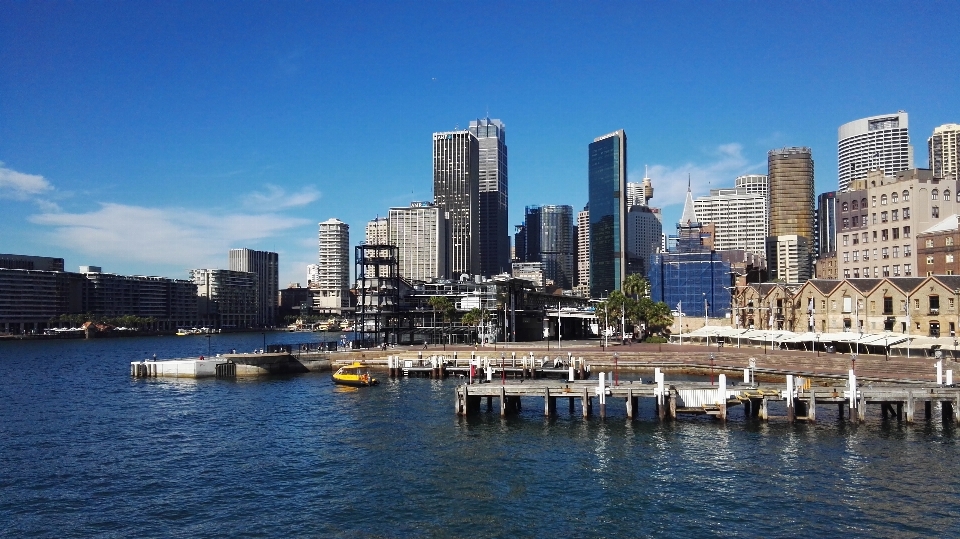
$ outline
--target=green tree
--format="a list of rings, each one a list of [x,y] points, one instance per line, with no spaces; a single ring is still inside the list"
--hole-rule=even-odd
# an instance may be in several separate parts
[[[432,296],[428,301],[428,303],[432,309],[442,317],[442,321],[448,324],[451,322],[456,311],[454,304],[445,296]],[[445,340],[441,339],[445,346]]]
[[[631,274],[627,276],[622,285],[623,293],[629,296],[633,296],[634,301],[649,295],[649,282],[639,274]]]

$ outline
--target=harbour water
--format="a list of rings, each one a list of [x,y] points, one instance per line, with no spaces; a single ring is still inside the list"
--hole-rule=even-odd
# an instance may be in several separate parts
[[[465,419],[454,415],[453,380],[384,380],[380,387],[357,390],[333,386],[327,374],[235,380],[132,379],[128,362],[158,354],[160,358],[259,349],[264,337],[258,333],[203,336],[0,343],[0,529],[9,537],[525,537],[960,537],[960,475],[956,428],[936,418],[909,426],[871,414],[863,425],[850,425],[823,409],[816,424],[746,421],[736,408],[726,425],[704,418],[659,424],[652,409],[641,409],[640,421],[627,422],[622,406],[609,406],[607,420],[585,420],[561,407],[557,418],[544,419],[541,406],[528,406],[519,415],[501,421],[497,411]],[[300,342],[306,334],[267,334],[267,342]]]

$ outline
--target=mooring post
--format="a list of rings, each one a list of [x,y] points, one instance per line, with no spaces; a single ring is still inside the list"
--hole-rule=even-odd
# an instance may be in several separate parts
[[[722,373],[718,375],[718,389],[717,387],[718,394],[717,396],[720,409],[719,419],[725,422],[727,414],[727,405],[726,382],[726,375]]]
[[[866,409],[866,399],[862,395],[858,400],[857,414],[859,423],[863,423],[865,421]]]
[[[582,417],[586,418],[590,417],[591,406],[590,401],[589,388],[584,388],[582,398]]]
[[[857,391],[856,376],[853,369],[848,370],[849,407],[848,416],[850,421],[854,421],[856,419],[857,399]]]
[[[499,391],[500,399],[500,416],[505,417],[507,413],[507,405],[505,391],[505,387],[501,386]]]
[[[794,393],[794,376],[788,374],[786,377],[786,388],[785,393],[786,401],[787,419],[789,423],[793,423],[795,420]]]
[[[938,386],[943,385],[943,368],[942,359],[935,362],[936,372],[936,382]]]
[[[605,373],[600,371],[599,376],[599,382],[598,393],[600,408],[600,418],[605,419],[606,390],[605,385]]]
[[[763,421],[768,421],[768,401],[767,397],[762,397],[760,404],[759,419]]]
[[[468,393],[467,386],[463,386],[462,389],[458,386],[456,393],[456,415],[466,415],[465,408],[465,404]]]
[[[549,418],[552,414],[550,390],[549,387],[544,387],[544,415]]]
[[[571,396],[567,398],[568,402],[569,412],[571,418],[574,412],[574,398],[575,397]]]
[[[628,388],[627,390],[626,405],[626,409],[627,417],[630,421],[634,419],[634,404],[633,399],[632,388]]]
[[[913,392],[908,390],[907,392],[906,409],[906,423],[914,423],[914,401]]]
[[[815,392],[811,387],[810,391],[809,406],[808,404],[807,418],[809,422],[816,422],[816,399]]]
[[[677,416],[677,412],[676,408],[677,404],[677,395],[674,389],[672,387],[669,391],[669,416],[671,420],[676,420]]]
[[[954,413],[954,420],[956,425],[960,425],[960,392],[957,392],[955,396],[956,401],[955,401],[953,409]]]
[[[925,420],[930,420],[932,415],[932,401],[928,399],[924,401],[924,406]]]
[[[487,407],[487,411],[491,413],[493,409],[492,404],[492,396],[488,396],[486,397]]]

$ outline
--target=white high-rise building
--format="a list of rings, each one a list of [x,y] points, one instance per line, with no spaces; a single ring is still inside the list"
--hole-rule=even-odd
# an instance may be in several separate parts
[[[662,227],[662,217],[658,208],[653,208],[643,205],[635,205],[628,210],[627,221],[628,232],[627,237],[628,265],[628,273],[637,273],[646,277],[649,268],[651,255],[659,251],[663,232]]]
[[[449,235],[447,231],[448,221],[446,214],[438,207],[429,202],[412,202],[409,207],[390,208],[388,215],[389,226],[387,243],[398,248],[399,273],[402,278],[411,281],[426,281],[430,279],[449,277]]]
[[[576,249],[577,253],[577,282],[574,288],[578,293],[585,296],[589,296],[590,275],[590,231],[589,208],[585,207],[582,211],[578,212],[577,217],[577,245]]]
[[[307,267],[307,279],[308,287],[316,287],[320,277],[320,268],[319,264],[308,264]]]
[[[319,223],[318,244],[318,262],[319,268],[314,295],[314,307],[323,311],[339,313],[342,309],[350,307],[350,258],[349,225],[335,218]]]
[[[951,174],[955,177],[960,177],[960,124],[944,124],[934,129],[933,135],[928,138],[928,145],[929,167],[935,177],[943,178]]]
[[[698,198],[694,202],[694,211],[699,224],[714,224],[714,251],[741,250],[764,255],[768,224],[768,213],[766,196],[757,192],[750,193],[746,187],[738,187],[733,189],[719,189],[711,190],[711,196]]]
[[[367,223],[365,231],[365,244],[370,245],[384,245],[388,244],[388,218],[378,217]]]
[[[653,194],[654,190],[652,186],[652,180],[648,177],[644,177],[642,182],[627,182],[626,187],[627,201],[627,211],[634,206],[648,206],[649,199],[653,198]]]
[[[883,170],[885,176],[892,176],[900,171],[913,168],[913,149],[910,144],[908,130],[908,113],[900,111],[895,114],[882,115],[859,119],[842,125],[838,128],[838,192],[846,191],[853,181],[864,178],[869,170]]]

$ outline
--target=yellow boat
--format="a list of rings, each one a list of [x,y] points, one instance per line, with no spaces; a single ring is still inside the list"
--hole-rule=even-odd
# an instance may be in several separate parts
[[[342,367],[332,375],[334,382],[338,384],[359,387],[364,387],[378,385],[379,381],[371,376],[367,366],[358,362],[354,362],[353,364]]]

